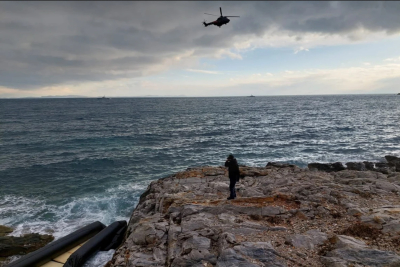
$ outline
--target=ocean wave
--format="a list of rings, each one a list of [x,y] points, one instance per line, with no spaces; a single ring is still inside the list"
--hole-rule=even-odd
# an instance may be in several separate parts
[[[11,195],[6,195],[0,199],[0,224],[10,226],[15,229],[12,235],[17,236],[28,233],[52,234],[57,239],[70,233],[94,221],[99,221],[107,225],[115,221],[122,220],[128,220],[133,209],[136,205],[142,192],[147,186],[146,181],[138,184],[132,183],[120,184],[113,188],[109,188],[102,194],[98,194],[87,197],[76,197],[67,203],[62,205],[56,205],[45,199],[24,197]]]

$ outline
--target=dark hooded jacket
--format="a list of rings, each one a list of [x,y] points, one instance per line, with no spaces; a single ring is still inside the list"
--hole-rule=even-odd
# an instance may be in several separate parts
[[[236,159],[234,158],[230,159],[226,159],[228,160],[225,162],[225,167],[228,167],[229,173],[229,177],[230,179],[234,179],[239,180],[239,177],[240,173],[238,164]]]

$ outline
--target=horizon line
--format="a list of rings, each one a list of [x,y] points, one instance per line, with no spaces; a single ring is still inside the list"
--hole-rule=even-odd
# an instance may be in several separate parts
[[[136,96],[109,96],[105,98],[164,98],[190,98],[223,97],[263,97],[286,96],[323,96],[346,95],[396,95],[400,94],[400,93],[351,93],[349,94],[301,94],[295,95],[297,94],[289,95],[247,95],[229,96],[225,95],[217,96],[197,96],[175,95],[170,95],[160,96],[156,95]],[[69,95],[64,96],[60,95],[61,96],[44,96],[22,97],[0,97],[0,99],[57,99],[61,98],[66,99],[88,99],[86,98],[93,99],[99,99],[103,98],[99,96],[94,97],[90,96],[67,96]]]
[[[400,93],[386,93],[378,94],[380,93],[369,94],[367,93],[357,94],[314,94],[306,95],[308,94],[290,95],[245,95],[229,96],[225,95],[219,96],[189,96],[181,95],[173,96],[175,95],[167,96],[169,95],[163,96],[153,95],[141,96],[109,96],[105,99],[116,98],[200,98],[211,97],[209,98],[216,97],[266,97],[283,96],[324,96],[347,95],[399,95]],[[88,99],[86,98],[93,99],[103,99],[99,96],[26,96],[24,97],[0,97],[0,99]]]

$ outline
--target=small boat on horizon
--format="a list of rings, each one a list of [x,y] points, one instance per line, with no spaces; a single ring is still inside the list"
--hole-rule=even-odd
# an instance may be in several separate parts
[[[102,97],[96,98],[99,99],[111,99],[109,98],[104,96]]]
[[[250,95],[249,97],[256,97],[254,95]]]

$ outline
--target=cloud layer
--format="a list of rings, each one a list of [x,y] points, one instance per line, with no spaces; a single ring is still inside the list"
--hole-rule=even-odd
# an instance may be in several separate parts
[[[141,77],[173,68],[180,68],[199,72],[201,68],[195,64],[199,58],[227,56],[240,59],[240,51],[256,47],[275,46],[292,46],[295,51],[304,51],[316,45],[327,45],[335,43],[360,41],[372,37],[374,32],[380,36],[388,36],[400,32],[400,2],[285,2],[121,2],[67,2],[0,2],[0,86],[13,89],[28,90],[58,85],[77,85],[83,82],[94,82]],[[240,15],[240,18],[233,18],[228,26],[204,28],[200,23],[205,19],[209,21],[215,18],[203,14],[204,12],[218,14],[220,5],[224,15]]]

